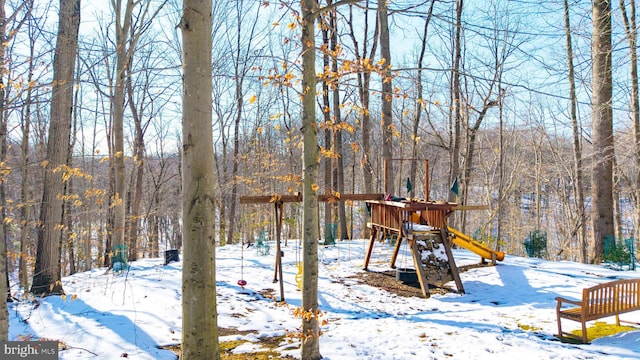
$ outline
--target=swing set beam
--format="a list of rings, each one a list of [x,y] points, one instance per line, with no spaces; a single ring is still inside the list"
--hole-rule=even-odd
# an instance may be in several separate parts
[[[302,202],[302,195],[299,191],[291,195],[284,195],[276,194],[272,195],[244,196],[240,196],[240,204],[266,204],[271,203],[275,204],[276,230],[276,260],[274,278],[274,283],[279,281],[280,285],[280,301],[285,302],[281,261],[282,256],[280,235],[282,227],[283,207],[283,203]],[[318,195],[318,202],[359,201],[379,200],[383,198],[384,194],[343,194],[339,195]]]
[[[298,202],[302,202],[302,194],[298,192],[291,195],[278,195],[280,194],[270,195],[244,196],[240,196],[240,204],[261,204],[279,202],[285,203]],[[376,193],[371,194],[340,194],[339,196],[335,195],[318,195],[318,201],[321,202],[350,201],[357,201],[380,200],[384,197],[384,194]]]

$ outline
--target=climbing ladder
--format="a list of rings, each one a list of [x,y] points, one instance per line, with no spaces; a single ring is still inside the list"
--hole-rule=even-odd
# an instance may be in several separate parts
[[[438,230],[423,232],[418,232],[408,235],[408,240],[411,247],[411,251],[418,279],[424,296],[429,298],[429,284],[437,286],[441,286],[453,280],[456,284],[459,293],[464,293],[464,290],[455,261],[448,243],[446,228]]]

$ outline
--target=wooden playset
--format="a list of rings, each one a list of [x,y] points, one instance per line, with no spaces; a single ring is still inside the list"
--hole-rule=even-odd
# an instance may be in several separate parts
[[[425,297],[430,297],[429,285],[441,286],[450,281],[455,281],[459,293],[465,293],[450,246],[450,241],[480,255],[483,262],[486,258],[494,264],[504,259],[504,252],[496,251],[447,226],[448,217],[456,210],[472,210],[487,209],[483,206],[463,206],[448,201],[429,201],[429,167],[428,160],[423,160],[425,168],[424,191],[425,199],[402,199],[392,198],[388,194],[386,201],[383,194],[342,194],[339,198],[331,195],[318,195],[318,201],[366,201],[372,219],[367,225],[371,231],[363,269],[367,270],[375,243],[391,237],[397,239],[390,262],[391,268],[396,268],[396,260],[403,240],[408,242],[419,284]],[[287,202],[302,202],[302,196],[299,192],[291,195],[241,196],[240,204],[262,204],[271,203],[275,204],[276,222],[276,261],[274,283],[280,279],[281,301],[285,301],[282,280],[280,237],[282,222],[282,205]],[[390,160],[404,160],[415,161],[419,159],[389,159],[384,164],[384,182],[386,185]]]
[[[441,286],[450,281],[455,281],[458,292],[464,293],[464,289],[450,246],[451,242],[470,250],[481,256],[482,262],[489,258],[493,264],[504,259],[504,252],[496,251],[447,226],[448,218],[455,210],[472,210],[487,209],[483,206],[462,206],[456,203],[441,201],[429,201],[428,161],[424,160],[427,175],[425,179],[424,200],[416,199],[398,199],[388,196],[388,200],[371,200],[367,201],[371,214],[371,220],[367,225],[370,229],[370,235],[369,244],[364,263],[364,270],[368,269],[369,264],[375,243],[390,238],[395,238],[395,245],[390,261],[390,268],[395,269],[399,250],[404,240],[408,241],[410,250],[418,281],[424,297],[430,297],[429,285]],[[399,160],[416,160],[414,159],[395,159]]]

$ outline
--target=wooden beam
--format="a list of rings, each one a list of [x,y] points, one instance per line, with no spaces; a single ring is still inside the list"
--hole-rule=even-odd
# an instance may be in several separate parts
[[[384,198],[384,194],[379,194],[373,193],[375,194],[341,194],[339,198],[333,195],[318,195],[318,201],[324,202],[329,201],[363,201],[376,200],[380,200]]]
[[[302,193],[294,193],[294,195],[281,195],[277,194],[271,195],[246,196],[240,196],[240,204],[259,204],[280,202],[284,203],[289,202],[302,202]]]
[[[280,202],[284,203],[291,202],[302,202],[302,193],[296,193],[293,195],[282,195],[278,194],[270,195],[244,196],[240,196],[240,204],[260,204]],[[338,197],[334,195],[318,195],[318,201],[322,202],[333,201],[358,201],[379,200],[383,198],[384,194],[342,194]]]
[[[455,211],[464,210],[489,210],[489,206],[487,205],[458,205],[452,208],[452,210],[457,210]]]

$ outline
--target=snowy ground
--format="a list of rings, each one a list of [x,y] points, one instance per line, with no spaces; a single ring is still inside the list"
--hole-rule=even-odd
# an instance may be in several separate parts
[[[326,324],[322,328],[320,350],[325,359],[576,359],[623,359],[640,358],[640,330],[595,340],[591,345],[572,345],[556,340],[555,296],[579,299],[583,288],[616,278],[639,277],[639,272],[618,272],[600,267],[567,262],[554,262],[509,256],[497,266],[475,268],[460,274],[466,294],[434,294],[431,298],[403,297],[361,283],[351,276],[363,270],[364,241],[341,242],[337,247],[320,248],[319,302]],[[176,359],[175,354],[158,346],[180,343],[181,336],[181,262],[175,262],[163,267],[163,259],[144,259],[131,264],[130,270],[121,274],[106,274],[103,268],[65,278],[63,284],[67,298],[54,297],[10,303],[10,339],[45,339],[62,341],[68,349],[60,352],[60,359],[117,359],[125,356],[131,359]],[[290,243],[283,258],[284,284],[286,305],[279,305],[268,294],[274,294],[279,298],[279,285],[272,282],[274,275],[274,256],[258,256],[255,249],[241,249],[238,245],[217,248],[218,325],[223,328],[255,331],[249,334],[224,336],[219,340],[242,339],[251,341],[234,351],[251,351],[260,347],[260,338],[295,332],[301,323],[292,313],[301,303],[301,292],[297,290],[295,263],[301,253]],[[369,270],[387,271],[391,249],[377,246]],[[478,256],[466,250],[453,250],[457,265],[468,265],[479,262]],[[283,341],[279,352],[299,358],[299,342]],[[640,322],[640,312],[626,314],[623,319]],[[562,324],[568,330],[579,328],[579,324],[568,321]],[[248,281],[244,291],[236,283],[241,279]],[[397,266],[402,267],[406,257],[401,254]]]

